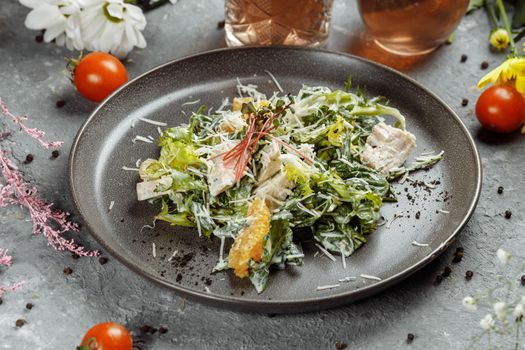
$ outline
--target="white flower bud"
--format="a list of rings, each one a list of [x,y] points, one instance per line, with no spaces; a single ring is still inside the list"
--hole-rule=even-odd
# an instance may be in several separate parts
[[[499,321],[504,321],[507,319],[508,309],[506,303],[502,302],[496,302],[493,306],[497,319],[501,320]]]
[[[505,265],[510,261],[511,255],[506,251],[500,248],[500,249],[497,250],[497,256],[501,263]]]
[[[489,330],[493,328],[495,324],[495,320],[493,319],[492,315],[488,314],[480,321],[480,326],[485,330]]]
[[[520,303],[518,303],[514,309],[513,314],[516,318],[517,319],[521,319],[523,316],[525,311],[524,306]]]
[[[474,298],[470,296],[468,296],[463,299],[462,303],[466,310],[471,311],[476,311],[477,309],[477,300]]]

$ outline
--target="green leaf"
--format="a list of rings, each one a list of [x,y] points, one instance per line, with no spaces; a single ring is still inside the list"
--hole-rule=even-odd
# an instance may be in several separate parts
[[[155,220],[159,220],[169,222],[171,225],[176,226],[195,227],[195,223],[193,222],[194,218],[192,214],[188,212],[174,213],[170,212],[169,207],[167,201],[163,200],[162,203],[162,208],[160,213],[155,216]]]
[[[349,74],[345,82],[345,88],[347,92],[351,92],[350,91],[352,84],[352,76],[353,75]]]
[[[487,0],[470,0],[469,3],[466,14],[469,14],[483,7],[484,3]]]

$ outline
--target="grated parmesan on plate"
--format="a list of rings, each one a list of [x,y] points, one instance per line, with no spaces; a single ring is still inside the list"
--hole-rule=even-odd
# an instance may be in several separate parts
[[[382,279],[376,276],[364,274],[360,274],[360,277],[366,279],[378,281],[381,281]]]
[[[319,291],[330,289],[336,288],[340,287],[340,284],[335,284],[331,285],[327,285],[321,286],[317,286],[316,290]]]

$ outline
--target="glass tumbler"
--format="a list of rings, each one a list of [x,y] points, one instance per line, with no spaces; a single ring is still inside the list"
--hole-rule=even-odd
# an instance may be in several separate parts
[[[229,46],[256,45],[284,45],[317,47],[324,45],[328,35],[330,24],[330,14],[333,0],[225,0],[225,21],[226,41]]]
[[[469,0],[358,0],[359,10],[362,19],[369,33],[373,36],[376,43],[384,49],[393,53],[401,55],[414,55],[427,53],[435,49],[445,42],[455,29],[465,14]]]

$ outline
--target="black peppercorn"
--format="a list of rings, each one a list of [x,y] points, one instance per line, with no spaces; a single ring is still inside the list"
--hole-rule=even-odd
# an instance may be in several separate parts
[[[473,271],[467,270],[469,271],[466,271],[465,277],[467,280],[471,280],[473,276]]]
[[[150,331],[154,328],[149,325],[144,325],[140,327],[140,331],[143,333],[147,333],[152,332]]]
[[[217,29],[219,29],[219,30],[224,28],[225,24],[225,22],[223,19],[221,22],[220,20],[217,24]]]
[[[462,54],[460,60],[461,63],[463,63],[467,61],[468,57],[466,54]]]
[[[525,275],[522,275],[521,278],[521,284],[525,286]]]
[[[437,275],[434,282],[434,285],[439,285],[443,280],[443,276],[441,275]]]
[[[482,70],[484,70],[488,68],[489,67],[489,63],[485,61],[483,62],[482,62],[480,67],[481,67]]]
[[[499,194],[502,194],[504,190],[503,186],[499,186],[497,190],[498,195]]]
[[[464,255],[464,253],[462,252],[456,252],[454,255],[453,260],[451,260],[455,263],[457,263],[461,262]]]
[[[342,342],[336,342],[335,345],[336,350],[342,350],[347,348],[347,344],[346,344]]]
[[[26,305],[26,309],[31,310],[33,308],[33,304],[31,303],[27,303]]]
[[[447,265],[444,269],[444,270],[442,274],[443,277],[449,277],[452,271],[450,267],[448,266]]]
[[[415,338],[415,335],[411,333],[410,332],[407,336],[407,343],[409,344],[413,342]]]
[[[108,258],[104,257],[100,257],[99,260],[100,265],[103,265],[107,263],[108,262]]]
[[[52,153],[52,158],[57,158],[60,154],[61,153],[57,150],[53,150]]]
[[[461,104],[463,107],[467,106],[469,101],[467,98],[463,98]]]
[[[63,100],[59,100],[57,101],[56,102],[56,108],[61,108],[65,106],[66,102]]]
[[[43,35],[38,35],[36,36],[35,37],[35,41],[38,43],[42,43],[44,39]]]
[[[65,267],[67,268],[64,268],[63,272],[65,275],[69,275],[73,273],[73,270],[69,267]]]
[[[27,322],[23,319],[17,319],[15,323],[16,327],[20,328],[20,327],[24,326]]]
[[[29,164],[30,163],[34,160],[34,156],[31,154],[27,154],[26,158],[24,162],[25,164]]]
[[[512,215],[512,211],[509,209],[508,208],[505,212],[505,217],[506,219],[510,219]]]

